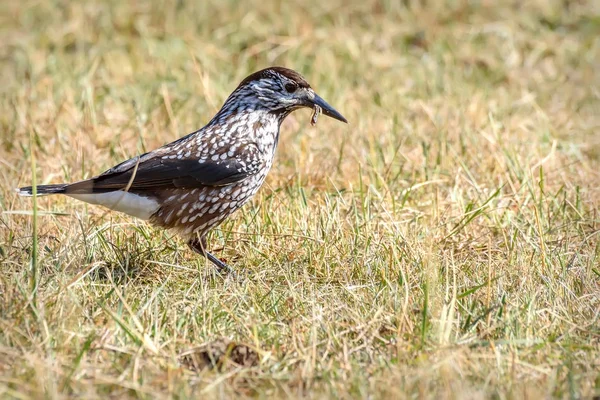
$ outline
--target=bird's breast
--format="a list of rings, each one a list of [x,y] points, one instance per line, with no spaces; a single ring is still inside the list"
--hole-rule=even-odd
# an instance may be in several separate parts
[[[279,123],[274,117],[262,115],[257,115],[250,118],[248,125],[249,127],[249,134],[254,140],[254,142],[262,154],[267,158],[272,159],[277,145],[279,134]]]

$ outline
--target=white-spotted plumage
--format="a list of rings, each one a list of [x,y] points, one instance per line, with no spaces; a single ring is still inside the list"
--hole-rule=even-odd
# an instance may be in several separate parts
[[[205,255],[220,268],[228,267],[205,250],[205,234],[250,200],[262,185],[272,165],[279,137],[279,129],[282,122],[292,111],[302,107],[323,109],[324,114],[345,122],[344,118],[315,93],[300,75],[289,69],[274,66],[257,72],[244,79],[228,98],[221,109],[205,127],[158,149],[126,161],[89,180],[69,184],[37,186],[37,194],[63,194],[89,203],[96,204],[140,218],[149,220],[152,224],[177,231],[189,240],[188,244],[197,252]],[[29,187],[20,189],[21,195],[32,195],[33,189]]]

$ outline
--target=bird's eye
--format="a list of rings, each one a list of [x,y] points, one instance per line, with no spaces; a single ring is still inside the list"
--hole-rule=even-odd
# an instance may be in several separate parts
[[[293,93],[297,90],[298,86],[294,83],[287,83],[285,86],[286,91],[289,93]]]

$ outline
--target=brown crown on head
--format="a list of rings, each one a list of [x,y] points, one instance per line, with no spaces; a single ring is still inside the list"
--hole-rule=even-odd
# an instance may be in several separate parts
[[[301,88],[309,88],[310,86],[308,83],[300,74],[293,70],[284,67],[280,67],[271,67],[263,69],[252,74],[247,77],[242,81],[238,87],[240,87],[252,81],[268,78],[272,77],[273,73],[277,73],[284,76],[293,81]]]

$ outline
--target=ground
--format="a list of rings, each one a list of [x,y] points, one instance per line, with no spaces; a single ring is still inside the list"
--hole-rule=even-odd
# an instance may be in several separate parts
[[[317,398],[591,398],[600,394],[600,3],[589,0],[477,1],[311,1],[125,1],[87,2],[22,0],[0,3],[0,226],[0,396],[8,398],[304,397]],[[349,119],[348,126],[322,116],[315,128],[310,126],[310,110],[298,111],[284,123],[274,167],[256,198],[210,236],[210,248],[246,276],[240,281],[215,275],[213,267],[170,233],[157,230],[140,221],[63,197],[19,198],[13,188],[30,184],[72,181],[92,176],[125,159],[168,142],[203,126],[245,75],[272,64],[301,71],[317,92]]]

